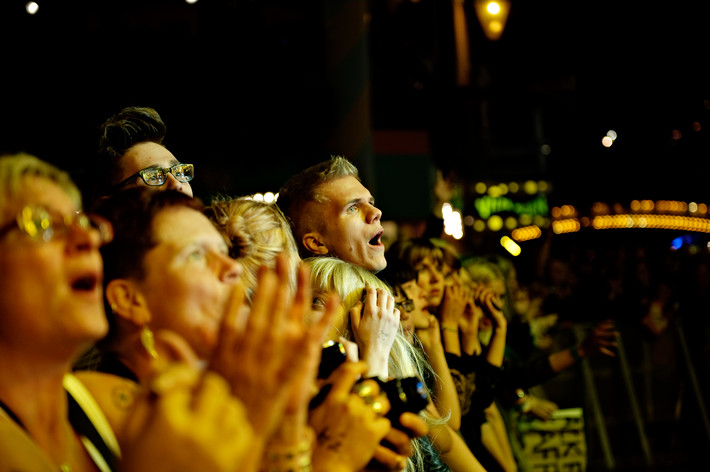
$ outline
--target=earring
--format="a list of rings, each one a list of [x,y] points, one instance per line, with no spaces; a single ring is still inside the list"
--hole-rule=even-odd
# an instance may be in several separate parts
[[[141,342],[143,346],[151,357],[155,359],[158,358],[158,354],[155,348],[154,336],[152,331],[144,324],[140,336]]]
[[[112,312],[116,312],[118,307],[116,303],[112,303],[110,307],[112,311]]]

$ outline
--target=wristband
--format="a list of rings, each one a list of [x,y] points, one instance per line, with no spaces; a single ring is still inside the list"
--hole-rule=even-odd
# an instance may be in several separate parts
[[[458,332],[458,328],[457,326],[453,326],[442,324],[441,326],[441,330],[446,331],[454,331]]]

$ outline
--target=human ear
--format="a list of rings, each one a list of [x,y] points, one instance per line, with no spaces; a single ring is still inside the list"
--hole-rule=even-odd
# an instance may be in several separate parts
[[[131,322],[137,326],[143,326],[150,321],[151,316],[145,299],[134,282],[126,279],[114,279],[107,284],[105,291],[105,296],[113,313],[117,316]]]
[[[316,232],[311,232],[305,234],[302,239],[302,243],[308,251],[316,255],[320,256],[327,255],[329,251],[320,233]]]

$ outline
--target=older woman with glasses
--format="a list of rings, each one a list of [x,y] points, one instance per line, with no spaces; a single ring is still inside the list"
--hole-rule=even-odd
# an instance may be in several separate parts
[[[4,470],[83,472],[122,470],[142,471],[155,470],[157,462],[166,470],[201,470],[206,464],[211,470],[232,471],[248,455],[249,447],[237,448],[235,437],[250,437],[251,429],[242,404],[230,395],[226,381],[216,374],[196,375],[197,371],[182,363],[164,370],[152,379],[150,392],[121,379],[101,374],[92,375],[91,384],[104,386],[99,393],[72,371],[72,364],[83,351],[106,334],[108,327],[103,308],[102,285],[102,261],[99,248],[112,239],[111,225],[104,220],[81,212],[81,194],[67,174],[32,155],[0,156],[0,328],[0,454]],[[123,408],[103,404],[100,394],[105,390],[121,394]]]

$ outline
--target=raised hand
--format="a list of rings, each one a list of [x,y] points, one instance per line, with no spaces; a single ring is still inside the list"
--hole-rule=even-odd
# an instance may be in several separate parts
[[[310,412],[309,423],[315,434],[312,462],[314,471],[331,471],[340,472],[361,471],[381,447],[380,442],[390,431],[390,421],[383,417],[389,407],[386,396],[379,393],[379,384],[369,379],[371,391],[369,395],[353,393],[354,385],[368,369],[366,362],[355,362],[347,361],[337,368],[329,377],[321,389],[318,402]],[[381,402],[381,407],[373,408],[373,401]],[[403,460],[400,456],[395,460]]]
[[[458,327],[471,295],[469,289],[455,272],[451,277],[451,283],[447,284],[445,288],[445,293],[438,311],[440,323],[444,327]]]
[[[578,352],[581,357],[590,357],[599,354],[603,354],[612,357],[616,356],[616,349],[618,345],[617,338],[618,334],[615,328],[614,320],[608,319],[600,322],[591,329],[578,348]]]
[[[378,377],[384,380],[388,380],[388,359],[400,323],[400,312],[395,306],[395,298],[385,290],[367,287],[365,291],[364,302],[359,302],[350,311],[350,321],[355,340],[359,348],[360,358],[368,364],[369,368],[367,377]]]
[[[503,326],[507,326],[507,321],[504,313],[502,309],[503,303],[499,295],[489,288],[482,284],[478,284],[473,290],[472,296],[475,304],[480,307],[485,317],[492,322],[494,327]]]
[[[524,405],[523,411],[543,420],[549,420],[552,416],[559,408],[557,404],[551,401],[530,394],[526,394]]]
[[[407,460],[413,453],[412,439],[424,436],[428,433],[428,426],[422,417],[417,414],[410,412],[405,412],[400,415],[397,428],[391,428],[376,451],[372,461],[368,465],[367,470],[378,470],[403,471],[407,464]]]
[[[297,409],[299,403],[304,405],[309,397],[316,374],[323,338],[334,311],[334,304],[330,304],[321,318],[309,325],[307,321],[311,308],[312,297],[309,270],[302,265],[298,270],[298,284],[294,300],[289,291],[287,265],[283,254],[277,258],[275,270],[261,268],[250,308],[246,305],[243,290],[236,288],[221,328],[219,342],[209,368],[222,374],[230,383],[233,393],[244,402],[256,434],[264,439],[272,434],[288,409]]]
[[[427,317],[429,324],[427,328],[416,328],[416,335],[422,345],[423,348],[426,353],[430,353],[435,348],[442,349],[441,329],[437,318],[433,315],[429,315]]]
[[[161,470],[209,470],[217,472],[228,472],[240,470],[240,464],[253,461],[251,448],[253,433],[243,404],[230,393],[231,388],[224,378],[213,372],[202,372],[185,363],[174,363],[164,368],[136,398],[122,435],[125,439],[120,470],[137,472]]]

